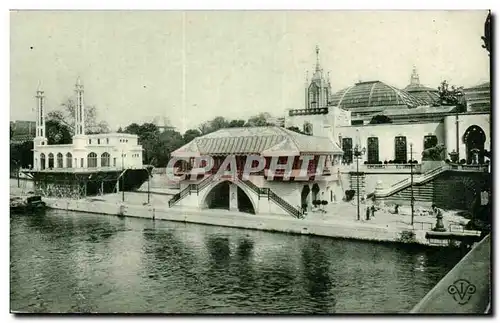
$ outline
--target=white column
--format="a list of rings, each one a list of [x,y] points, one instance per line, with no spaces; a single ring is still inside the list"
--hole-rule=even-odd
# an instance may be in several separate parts
[[[85,133],[85,126],[84,122],[85,118],[84,95],[84,87],[81,83],[80,78],[78,78],[75,87],[76,96],[75,119],[75,135],[84,135]]]
[[[237,192],[238,186],[235,184],[231,183],[230,185],[229,194],[229,201],[230,211],[238,211],[238,199]]]

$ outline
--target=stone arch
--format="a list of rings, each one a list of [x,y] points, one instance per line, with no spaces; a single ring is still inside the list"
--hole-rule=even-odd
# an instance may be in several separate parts
[[[89,168],[93,168],[97,167],[97,154],[93,152],[92,152],[87,155],[87,167]]]
[[[41,153],[40,156],[40,166],[41,170],[44,170],[46,167],[46,158],[44,153]]]
[[[66,155],[66,167],[68,168],[72,168],[72,155],[69,151]],[[76,165],[75,166],[76,168]]]
[[[110,165],[110,154],[107,152],[103,152],[105,153],[101,154],[101,167],[109,167]]]
[[[486,140],[486,136],[484,131],[481,127],[476,125],[472,125],[465,130],[462,140],[466,147],[466,160],[468,164],[474,163],[478,163],[480,164],[484,163],[484,145]]]
[[[54,168],[54,155],[53,153],[49,153],[48,158],[48,168],[50,169]]]
[[[228,179],[227,180],[221,181],[215,180],[205,189],[201,199],[200,200],[200,208],[209,208],[208,204],[207,199],[214,190],[221,185],[226,185],[235,184],[238,188],[238,192],[242,192],[247,197],[251,204],[254,212],[256,215],[258,212],[258,204],[254,201],[253,194],[249,193],[248,189],[239,183]]]
[[[57,168],[63,168],[63,154],[59,152],[58,154],[57,152]]]

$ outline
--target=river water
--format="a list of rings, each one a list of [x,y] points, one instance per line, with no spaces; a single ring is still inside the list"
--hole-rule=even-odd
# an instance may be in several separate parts
[[[43,215],[11,216],[10,283],[11,310],[24,312],[177,313],[407,313],[459,260],[461,255],[458,251],[411,248],[389,244],[382,244],[209,226],[51,210]]]

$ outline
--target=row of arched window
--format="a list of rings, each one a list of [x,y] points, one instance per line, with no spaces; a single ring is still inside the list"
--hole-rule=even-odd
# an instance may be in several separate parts
[[[48,161],[45,154],[43,153],[40,154],[40,161],[41,169],[49,168],[73,168],[73,158],[72,154],[68,152],[65,156],[66,158],[66,163],[65,167],[63,161],[64,157],[62,153],[58,153],[55,159],[53,153],[48,153]],[[87,167],[92,168],[97,167],[97,159],[98,157],[96,153],[92,152],[87,155]],[[101,162],[100,167],[110,167],[110,153],[104,152],[101,156]],[[82,157],[80,167],[83,167],[83,159]],[[75,167],[77,162],[75,157]]]
[[[394,152],[395,160],[400,161],[406,161],[412,158],[415,158],[415,156],[408,156],[407,143],[407,138],[404,136],[396,136],[394,139]],[[379,137],[368,137],[367,140],[367,159],[368,163],[379,163]],[[354,150],[352,138],[340,138],[342,143],[342,148],[344,152],[343,161],[344,163],[349,164],[353,162],[353,150]],[[434,147],[438,144],[437,136],[433,135],[425,135],[424,138],[424,150],[429,148]]]

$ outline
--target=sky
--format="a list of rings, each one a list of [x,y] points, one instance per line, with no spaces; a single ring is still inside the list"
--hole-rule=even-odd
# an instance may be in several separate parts
[[[422,85],[437,87],[443,79],[451,84],[466,87],[489,81],[489,59],[487,51],[481,47],[487,11],[179,11],[11,11],[10,16],[10,86],[10,120],[35,120],[36,90],[39,82],[45,91],[47,111],[58,110],[62,102],[74,95],[75,80],[80,77],[85,87],[85,103],[97,107],[97,118],[108,122],[112,130],[133,123],[149,122],[156,116],[167,117],[178,130],[183,132],[217,116],[233,119],[245,119],[262,111],[275,116],[283,116],[286,110],[304,108],[304,93],[306,70],[310,76],[316,62],[315,46],[319,46],[321,67],[330,74],[333,92],[360,82],[378,80],[400,88],[409,84],[412,67],[416,65]]]

